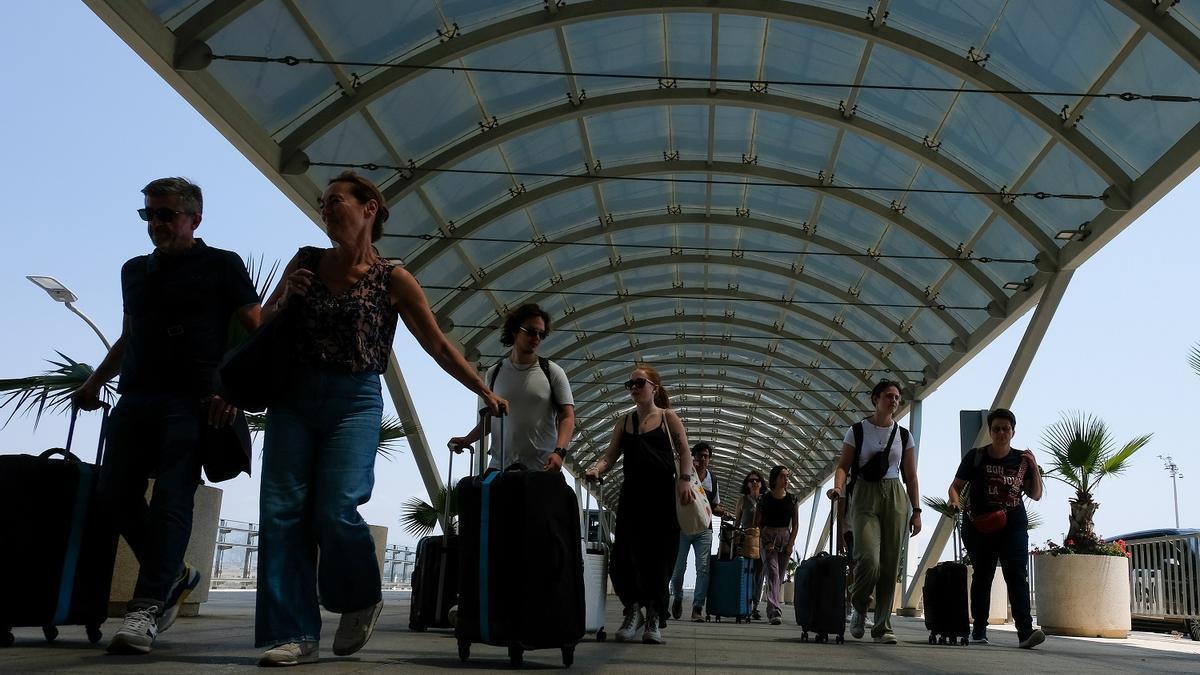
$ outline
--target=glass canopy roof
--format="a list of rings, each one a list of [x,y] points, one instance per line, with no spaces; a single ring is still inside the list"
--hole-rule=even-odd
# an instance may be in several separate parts
[[[1195,8],[1137,0],[727,0],[580,0],[377,0],[337,3],[314,0],[89,0],[89,4],[317,222],[314,200],[329,177],[352,167],[381,184],[393,212],[380,252],[404,262],[422,283],[444,330],[482,367],[500,358],[498,326],[507,309],[535,300],[552,313],[555,331],[542,349],[571,375],[579,420],[573,468],[587,467],[606,444],[615,418],[631,407],[621,384],[637,360],[659,367],[694,440],[715,443],[714,470],[731,486],[750,468],[795,466],[807,492],[828,477],[846,426],[864,415],[871,383],[884,377],[901,382],[908,400],[923,398],[1035,303],[1054,274],[1077,267],[1196,166],[1200,103],[1138,97],[1200,94],[1200,51]]]

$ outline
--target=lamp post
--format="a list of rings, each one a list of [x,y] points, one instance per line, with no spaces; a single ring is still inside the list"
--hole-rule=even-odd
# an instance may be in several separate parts
[[[1180,527],[1176,481],[1177,478],[1184,478],[1171,455],[1158,455],[1159,459],[1163,460],[1164,464],[1164,469],[1172,476],[1172,481],[1174,501],[1175,524],[1176,530]]]
[[[52,276],[28,275],[26,278],[43,290],[54,300],[62,303],[73,313],[80,317],[97,335],[107,350],[111,350],[111,345],[99,328],[88,316],[75,307],[73,303],[78,300],[77,296],[64,285]]]

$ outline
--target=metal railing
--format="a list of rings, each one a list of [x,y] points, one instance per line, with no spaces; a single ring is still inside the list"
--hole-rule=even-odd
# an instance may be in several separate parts
[[[1126,543],[1130,553],[1131,591],[1131,612],[1134,618],[1158,620],[1200,618],[1200,534],[1190,534],[1158,537]]]
[[[257,585],[257,577],[259,526],[255,523],[225,519],[220,519],[210,587],[220,589],[254,589]],[[384,563],[381,572],[383,588],[391,590],[410,588],[417,552],[411,547],[390,545],[385,548]]]

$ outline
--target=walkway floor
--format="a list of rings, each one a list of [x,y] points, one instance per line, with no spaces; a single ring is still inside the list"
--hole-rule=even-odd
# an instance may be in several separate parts
[[[667,645],[617,644],[610,638],[618,622],[618,603],[609,598],[610,641],[598,644],[591,635],[578,645],[574,670],[613,672],[716,672],[785,671],[1009,673],[1041,672],[1200,672],[1200,642],[1141,632],[1124,641],[1051,638],[1035,651],[1018,650],[1012,627],[992,627],[993,645],[964,647],[930,646],[920,619],[895,618],[894,625],[901,644],[893,646],[862,643],[848,638],[845,645],[800,643],[796,625],[771,626],[758,622],[749,625],[672,623],[665,632]],[[252,648],[254,592],[250,591],[213,592],[197,618],[182,618],[161,638],[153,654],[144,657],[110,656],[86,642],[82,628],[63,628],[56,644],[46,644],[39,629],[16,629],[16,645],[0,652],[0,673],[121,671],[194,674],[196,670],[250,671],[260,650]],[[475,645],[469,663],[459,663],[453,636],[443,632],[414,633],[407,630],[408,592],[389,592],[378,629],[366,649],[352,657],[338,658],[327,649],[319,667],[322,672],[351,672],[397,668],[406,672],[509,670],[506,650]],[[531,671],[561,667],[560,654],[555,651],[526,652],[525,667]],[[324,634],[329,646],[338,617],[327,613]],[[115,620],[105,624],[105,643],[116,627]]]

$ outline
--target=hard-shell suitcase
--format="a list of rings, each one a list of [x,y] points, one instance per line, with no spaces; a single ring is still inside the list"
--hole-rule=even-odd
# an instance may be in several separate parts
[[[719,621],[723,618],[733,617],[736,623],[748,622],[751,611],[754,573],[752,560],[740,556],[725,560],[713,555],[710,559],[709,581],[706,604],[706,617],[714,617]]]
[[[838,510],[834,504],[830,517],[830,552],[822,551],[801,563],[795,573],[794,605],[796,621],[802,630],[801,641],[809,641],[809,631],[814,633],[814,640],[819,643],[826,643],[832,635],[837,644],[843,644],[846,624],[847,558],[834,553],[835,533],[840,530],[833,530],[834,515]]]
[[[458,537],[450,528],[450,534],[424,537],[418,542],[412,580],[412,589],[409,625],[410,630],[421,632],[429,628],[449,628],[453,626],[450,616],[450,609],[457,604],[458,596],[458,586],[459,546]],[[453,491],[452,474],[454,452],[450,452],[447,484]],[[453,497],[448,494],[445,504],[444,522],[450,523],[450,507]]]
[[[10,547],[0,558],[0,646],[9,647],[14,641],[12,627],[40,626],[47,640],[57,639],[59,626],[84,625],[89,642],[96,643],[102,638],[100,627],[106,619],[118,537],[98,504],[99,468],[103,460],[106,407],[95,464],[86,463],[70,452],[78,410],[73,410],[66,448],[48,450],[40,455],[0,455],[0,527]]]
[[[510,468],[503,471],[491,470],[481,476],[461,480],[458,485],[460,521],[460,569],[458,614],[455,629],[460,660],[468,660],[473,642],[507,647],[512,666],[521,666],[525,650],[560,648],[564,666],[573,664],[575,646],[585,634],[585,600],[578,502],[575,493],[566,484],[561,473]]]
[[[585,524],[583,557],[585,608],[585,632],[594,634],[597,640],[603,642],[607,637],[605,629],[607,602],[608,545],[603,534],[603,513],[597,500],[597,509],[600,514],[599,524],[595,541],[590,541],[590,526]],[[588,490],[585,513],[591,514],[591,494]]]
[[[927,571],[922,593],[925,626],[930,632],[928,640],[930,644],[969,645],[970,624],[968,598],[967,566],[958,559],[958,546],[956,541],[954,548],[956,560],[939,563]]]

